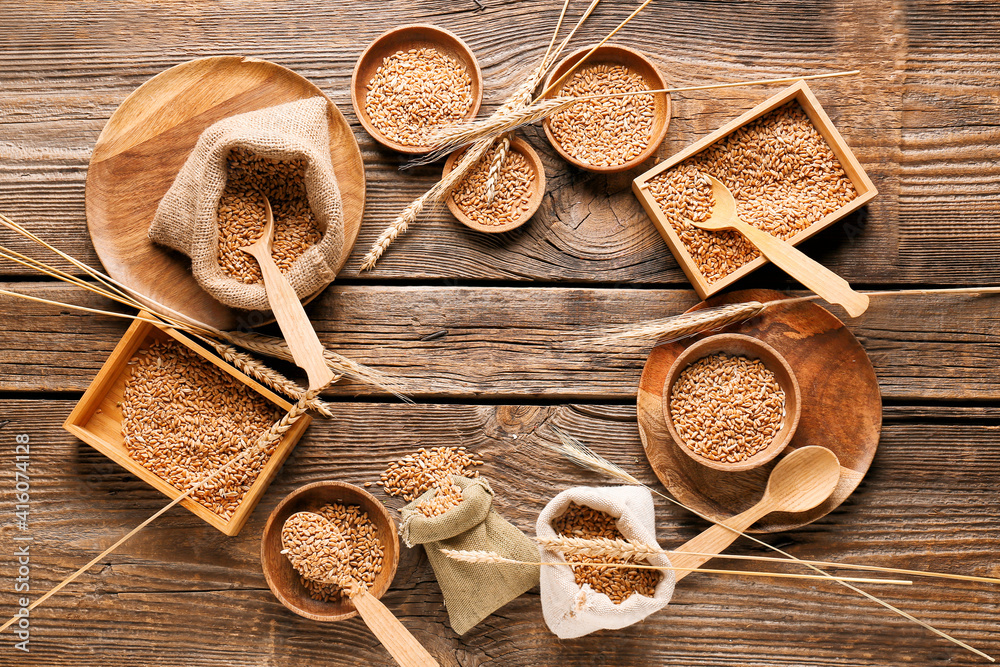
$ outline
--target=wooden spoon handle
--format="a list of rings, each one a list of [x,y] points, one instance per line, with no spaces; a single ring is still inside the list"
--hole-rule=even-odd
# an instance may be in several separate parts
[[[324,387],[332,380],[333,375],[326,363],[323,353],[324,349],[304,309],[293,288],[274,262],[268,250],[257,246],[252,246],[245,249],[256,258],[261,268],[269,303],[283,335],[286,340],[295,363],[306,371],[310,390]]]
[[[742,221],[735,220],[732,226],[746,237],[766,258],[828,302],[842,305],[851,317],[858,317],[868,309],[869,297],[853,290],[847,281],[789,244]]]
[[[439,667],[439,664],[384,604],[365,590],[351,597],[351,601],[369,628],[400,666],[404,667]]]
[[[772,508],[766,497],[761,502],[742,513],[734,516],[724,522],[728,528],[721,525],[714,525],[676,549],[675,552],[682,552],[686,551],[716,554],[720,553],[733,543],[740,534],[735,531],[744,532],[759,519],[771,511]],[[669,558],[672,566],[680,568],[698,568],[709,560],[712,556],[699,556],[680,553],[672,553]],[[675,571],[675,581],[679,581],[691,573],[686,571]]]

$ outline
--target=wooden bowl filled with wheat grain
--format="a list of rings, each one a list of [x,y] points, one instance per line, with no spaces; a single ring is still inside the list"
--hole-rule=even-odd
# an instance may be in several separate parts
[[[452,32],[432,25],[416,24],[392,29],[377,38],[363,53],[356,63],[351,82],[352,103],[356,114],[363,127],[378,142],[391,149],[408,154],[420,154],[431,151],[434,133],[450,125],[475,118],[481,104],[483,92],[481,69],[475,56],[466,43]]]
[[[582,169],[595,172],[614,173],[630,170],[648,160],[664,140],[670,120],[671,108],[669,95],[665,92],[646,95],[640,94],[580,102],[545,119],[543,128],[551,144],[563,159]],[[571,96],[575,97],[666,89],[666,82],[656,65],[640,52],[625,47],[605,45],[595,50],[579,67],[573,68],[591,50],[586,47],[564,59],[545,81],[545,90],[557,84],[545,97]]]
[[[545,190],[545,173],[541,159],[528,142],[516,137],[511,137],[501,163],[493,170],[494,158],[499,159],[500,142],[493,146],[456,186],[446,200],[448,208],[461,223],[474,230],[487,233],[498,233],[510,231],[522,225],[530,219],[540,206]],[[442,179],[448,175],[465,152],[465,149],[454,152],[445,163]],[[491,170],[495,173],[491,184]]]
[[[399,557],[399,543],[395,525],[384,505],[364,489],[351,484],[333,481],[320,481],[300,487],[283,499],[270,515],[263,531],[261,546],[261,564],[269,587],[282,604],[300,616],[318,621],[341,621],[357,615],[357,610],[345,591],[335,585],[308,580],[299,573],[283,552],[282,533],[286,520],[300,512],[310,512],[327,520],[331,526],[347,539],[351,555],[347,565],[375,598],[380,598],[388,589],[395,575]]]
[[[753,337],[740,334],[719,334],[702,339],[687,348],[675,360],[667,374],[663,389],[662,411],[668,431],[678,448],[699,464],[718,470],[736,472],[752,469],[771,461],[782,452],[794,436],[801,415],[801,397],[799,385],[788,362],[771,346]]]

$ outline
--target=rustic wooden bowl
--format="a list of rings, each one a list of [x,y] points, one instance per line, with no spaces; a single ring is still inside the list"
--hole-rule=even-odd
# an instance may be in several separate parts
[[[321,481],[302,486],[284,498],[270,515],[263,531],[261,545],[261,565],[271,591],[288,609],[308,619],[324,622],[340,621],[356,616],[357,612],[352,602],[345,598],[332,602],[323,602],[311,598],[287,557],[281,554],[281,530],[288,517],[300,511],[314,511],[329,503],[337,503],[361,506],[375,526],[378,538],[384,548],[383,569],[377,576],[370,593],[379,599],[389,587],[396,573],[399,557],[399,544],[395,524],[383,504],[371,494],[356,485],[334,481]]]
[[[683,452],[700,464],[718,470],[735,472],[748,470],[763,465],[781,453],[792,439],[798,425],[801,413],[801,397],[799,385],[789,364],[776,350],[766,343],[750,336],[726,333],[708,337],[688,347],[676,358],[667,374],[662,393],[662,409],[667,428],[674,441]],[[676,431],[670,410],[670,400],[673,386],[683,370],[696,361],[719,352],[762,360],[767,369],[771,371],[785,394],[785,415],[780,429],[768,446],[748,459],[736,463],[720,462],[703,457],[691,450]]]
[[[529,143],[517,137],[511,137],[511,150],[522,154],[527,159],[528,165],[534,174],[534,180],[529,194],[528,207],[520,216],[502,225],[484,225],[468,217],[456,203],[451,195],[448,196],[446,202],[449,209],[460,222],[473,230],[488,233],[498,233],[510,231],[522,225],[535,214],[541,203],[545,190],[545,176],[544,167],[539,156]],[[464,149],[455,152],[449,157],[444,166],[442,178],[448,175],[464,153]]]
[[[414,24],[395,28],[384,33],[368,46],[356,63],[351,82],[352,103],[356,114],[363,127],[376,141],[393,150],[408,154],[419,154],[429,152],[432,147],[403,145],[389,139],[375,127],[365,109],[368,84],[385,58],[401,50],[432,48],[464,64],[470,74],[472,89],[472,105],[465,116],[466,120],[474,118],[478,112],[483,96],[482,73],[475,55],[463,40],[448,30],[427,24]]]
[[[549,117],[543,121],[543,128],[552,146],[563,159],[579,168],[590,171],[604,173],[618,173],[634,168],[649,159],[662,143],[667,131],[671,115],[670,96],[666,93],[654,94],[654,120],[649,144],[638,156],[621,165],[601,166],[582,161],[567,152],[552,131]],[[667,88],[666,82],[656,65],[638,51],[620,46],[605,45],[600,47],[582,64],[578,70],[597,65],[617,65],[624,66],[641,76],[650,90],[658,90]],[[547,78],[543,89],[547,89],[553,82],[557,81],[591,49],[585,47],[565,58]],[[557,97],[566,82],[546,95],[546,97]]]

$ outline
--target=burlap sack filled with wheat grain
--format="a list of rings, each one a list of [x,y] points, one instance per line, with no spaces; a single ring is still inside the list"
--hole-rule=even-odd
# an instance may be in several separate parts
[[[575,638],[603,629],[620,629],[638,622],[667,605],[672,597],[675,581],[674,571],[663,571],[652,598],[635,593],[620,604],[615,604],[607,595],[597,592],[588,584],[578,585],[571,567],[542,566],[541,571],[541,593],[543,616],[548,628],[561,639]],[[634,486],[616,487],[575,487],[562,492],[547,504],[539,516],[536,525],[536,535],[540,538],[558,538],[551,522],[563,514],[571,502],[598,510],[619,518],[615,524],[625,538],[656,546],[654,508],[650,491]],[[566,563],[561,555],[539,547],[542,562]],[[665,555],[652,555],[647,559],[651,564],[669,566],[670,562]]]
[[[241,114],[218,121],[205,130],[158,207],[148,234],[153,241],[184,253],[191,258],[193,275],[204,290],[219,301],[231,307],[248,310],[268,310],[269,306],[263,282],[248,285],[225,273],[218,262],[219,235],[217,209],[227,181],[227,159],[232,148],[241,147],[265,158],[283,160],[301,160],[305,161],[304,182],[308,202],[323,234],[321,240],[298,257],[285,275],[299,297],[303,298],[326,286],[335,276],[344,245],[344,227],[341,199],[330,155],[327,100],[321,96]]]
[[[414,509],[418,504],[433,497],[437,490],[431,489],[403,508],[400,533],[407,546],[424,545],[429,560],[443,593],[451,627],[460,635],[464,634],[496,610],[539,583],[538,566],[505,564],[466,563],[451,559],[441,553],[440,549],[492,551],[514,560],[535,561],[537,553],[535,543],[493,509],[493,492],[486,479],[452,476],[452,481],[463,489],[463,499],[459,504],[438,517],[427,517]]]

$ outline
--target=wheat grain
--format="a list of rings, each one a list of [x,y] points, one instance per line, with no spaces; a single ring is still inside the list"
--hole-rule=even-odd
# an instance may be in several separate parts
[[[781,428],[785,415],[785,394],[774,374],[761,360],[719,353],[700,358],[681,371],[670,390],[669,418],[685,446],[700,456],[713,461],[731,463],[746,461],[770,445]]]

